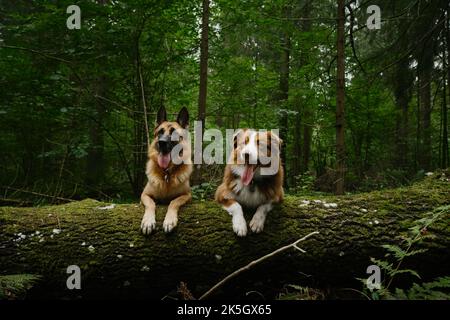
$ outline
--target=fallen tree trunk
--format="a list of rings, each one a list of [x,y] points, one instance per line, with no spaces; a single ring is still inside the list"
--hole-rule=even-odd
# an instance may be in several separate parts
[[[277,207],[269,214],[264,232],[260,234],[253,234],[241,239],[233,234],[229,215],[213,202],[194,202],[182,208],[177,229],[172,234],[164,234],[161,229],[146,238],[138,230],[144,209],[136,204],[120,204],[113,207],[90,199],[57,206],[24,208],[0,207],[0,275],[17,274],[38,274],[43,278],[30,293],[31,297],[72,298],[78,297],[89,298],[118,297],[160,298],[172,293],[183,281],[197,298],[223,277],[248,263],[314,231],[321,232],[299,244],[307,253],[294,250],[281,254],[232,280],[223,288],[225,296],[239,286],[251,291],[257,279],[266,287],[275,286],[276,279],[300,284],[307,283],[322,287],[355,284],[357,278],[365,278],[367,266],[371,265],[370,257],[383,258],[386,252],[380,245],[399,244],[415,221],[428,215],[433,209],[450,203],[450,185],[446,176],[431,178],[410,187],[341,197],[298,197],[288,196],[282,205]],[[418,271],[423,278],[446,275],[449,263],[450,228],[448,222],[449,212],[425,231],[434,237],[422,241],[418,248],[427,248],[427,252],[406,259],[404,265]],[[68,265],[78,265],[81,270],[81,290],[68,290],[66,284]],[[158,206],[157,221],[161,226],[166,207]]]

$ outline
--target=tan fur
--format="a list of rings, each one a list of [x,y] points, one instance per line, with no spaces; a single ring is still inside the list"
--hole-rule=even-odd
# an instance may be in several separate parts
[[[184,139],[178,143],[184,144],[184,151],[182,155],[183,163],[178,165],[174,165],[171,160],[168,169],[164,170],[159,167],[157,162],[158,152],[156,147],[158,132],[163,129],[166,133],[173,129],[181,132],[182,128],[177,122],[167,122],[167,121],[156,127],[154,131],[155,137],[148,150],[148,159],[146,167],[146,173],[148,181],[141,195],[141,201],[145,208],[145,214],[141,225],[143,233],[150,233],[156,228],[155,215],[155,201],[161,203],[169,204],[163,227],[166,232],[170,231],[177,225],[179,208],[191,199],[190,183],[189,179],[192,172],[192,164],[190,160],[191,156],[190,144]]]

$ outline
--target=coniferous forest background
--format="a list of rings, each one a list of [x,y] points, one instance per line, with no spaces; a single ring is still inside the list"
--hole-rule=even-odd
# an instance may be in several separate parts
[[[136,200],[145,183],[146,139],[143,102],[151,129],[158,109],[162,104],[173,114],[183,106],[188,107],[192,120],[204,120],[205,128],[279,128],[284,142],[283,158],[286,166],[286,188],[292,193],[314,190],[337,193],[363,191],[406,184],[437,168],[446,168],[449,164],[448,129],[450,29],[448,1],[345,1],[344,49],[340,58],[337,51],[338,15],[336,1],[78,1],[82,16],[81,30],[69,30],[66,25],[68,1],[0,1],[0,150],[0,186],[3,202],[25,204],[91,197],[106,199]],[[381,29],[368,29],[368,5],[379,5],[381,14]],[[193,184],[217,184],[222,169],[202,171]],[[341,60],[345,70],[345,91],[337,85],[337,66]],[[341,118],[336,104],[339,93],[343,95],[345,107]],[[336,133],[341,127],[343,139],[337,139]],[[345,176],[344,185],[339,187],[341,175]]]

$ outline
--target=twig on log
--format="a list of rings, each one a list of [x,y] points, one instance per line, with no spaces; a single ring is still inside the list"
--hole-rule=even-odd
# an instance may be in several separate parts
[[[297,249],[303,253],[307,252],[297,246],[301,242],[314,235],[320,233],[317,231],[315,231],[294,242],[290,244],[280,248],[260,258],[251,262],[245,266],[235,271],[226,277],[215,285],[200,297],[199,300],[203,300],[209,296],[215,291],[222,286],[231,279],[235,277],[241,273],[248,270],[258,264],[278,254],[291,248]]]

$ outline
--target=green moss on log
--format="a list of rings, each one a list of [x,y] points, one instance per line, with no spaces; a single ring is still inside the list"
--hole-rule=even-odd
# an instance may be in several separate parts
[[[380,245],[391,243],[398,244],[414,222],[435,208],[450,203],[450,185],[446,176],[436,175],[410,187],[339,197],[328,196],[306,197],[287,196],[283,204],[277,207],[269,214],[264,232],[260,234],[251,234],[242,240],[233,234],[229,215],[213,202],[194,202],[182,208],[177,229],[169,235],[160,230],[167,206],[158,206],[157,219],[160,229],[150,236],[143,236],[139,229],[144,208],[137,204],[118,204],[112,209],[104,209],[108,204],[89,199],[62,205],[27,208],[0,207],[0,274],[32,273],[41,275],[43,280],[36,290],[37,294],[52,297],[127,297],[138,296],[160,298],[176,288],[181,281],[186,282],[193,293],[198,295],[229,273],[253,260],[316,230],[321,233],[301,244],[307,253],[289,252],[255,269],[254,274],[278,278],[303,272],[312,276],[317,285],[336,285],[364,276],[371,257],[383,257],[384,252]],[[436,236],[434,240],[427,240],[421,245],[429,250],[414,261],[415,267],[422,275],[431,277],[441,275],[449,264],[450,227],[447,214],[445,218],[437,221],[429,231]],[[73,264],[80,266],[82,271],[82,290],[75,292],[66,289],[66,267]],[[336,203],[336,207],[323,204]]]

